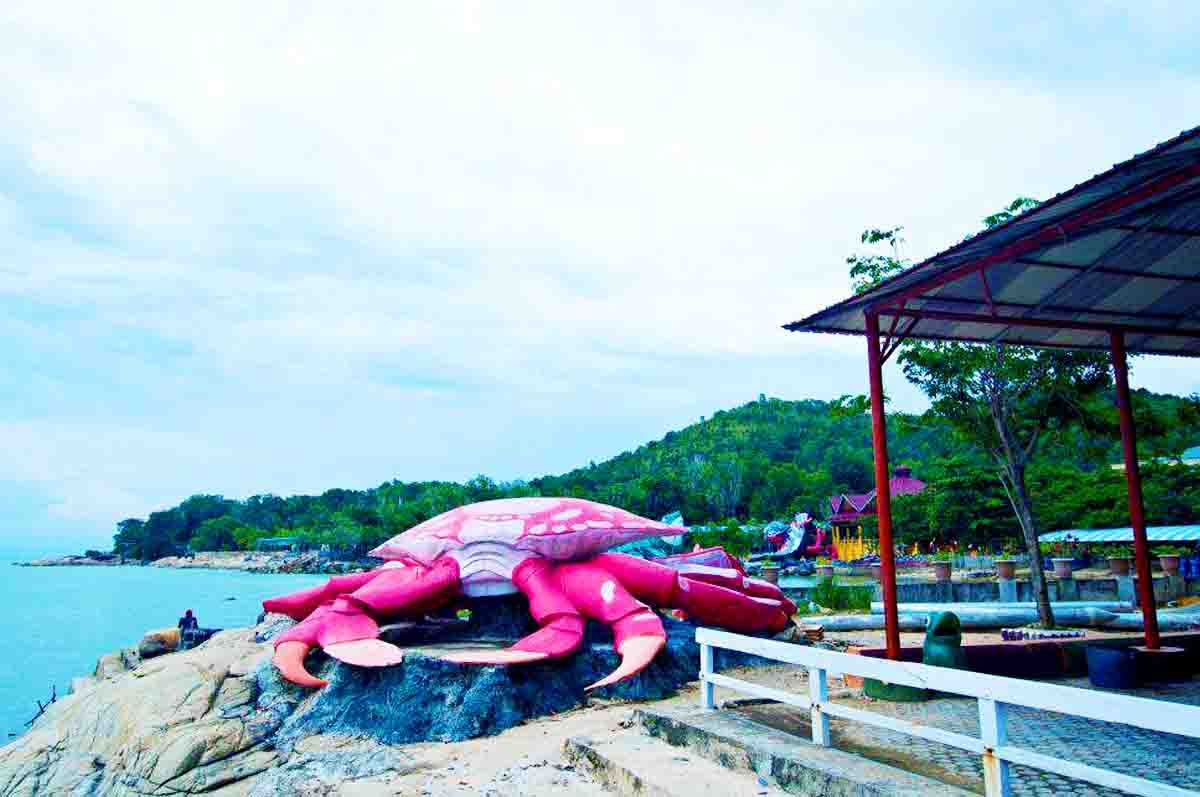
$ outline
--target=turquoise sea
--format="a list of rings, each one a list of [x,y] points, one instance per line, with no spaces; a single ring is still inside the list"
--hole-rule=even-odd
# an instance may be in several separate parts
[[[0,745],[25,729],[24,724],[37,711],[36,700],[47,701],[53,684],[63,696],[75,676],[91,674],[99,655],[136,644],[146,630],[175,625],[185,609],[192,608],[202,627],[223,628],[252,625],[260,612],[262,599],[323,582],[323,576],[250,574],[233,571],[183,570],[135,566],[109,567],[47,567],[31,568],[11,566],[11,559],[0,559],[0,641],[5,649],[0,653]]]

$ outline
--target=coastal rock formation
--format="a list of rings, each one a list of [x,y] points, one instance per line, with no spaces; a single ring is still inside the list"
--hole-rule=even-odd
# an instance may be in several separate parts
[[[153,658],[177,650],[180,642],[180,632],[178,628],[165,628],[147,632],[138,645],[138,653],[142,660]]]
[[[148,795],[209,794],[245,797],[284,793],[337,794],[349,784],[383,784],[417,766],[408,752],[392,745],[429,740],[452,741],[496,733],[528,719],[581,706],[586,700],[581,687],[614,668],[617,658],[606,631],[596,627],[581,653],[565,661],[518,668],[461,666],[432,657],[434,647],[411,648],[404,664],[382,670],[355,669],[314,653],[308,666],[330,680],[330,687],[312,693],[284,682],[270,664],[271,640],[293,623],[287,618],[270,614],[258,627],[223,631],[196,649],[140,661],[127,651],[104,658],[92,679],[77,679],[76,691],[49,707],[28,732],[0,750],[0,795]],[[604,698],[652,699],[664,696],[695,676],[699,657],[692,625],[668,620],[669,646],[642,675],[604,691]],[[500,645],[521,632],[529,616],[508,597],[472,614],[472,620],[446,624],[443,634],[423,624],[399,626],[390,633],[416,641],[437,635],[437,646],[493,638]],[[717,665],[747,664],[749,658],[732,654]]]

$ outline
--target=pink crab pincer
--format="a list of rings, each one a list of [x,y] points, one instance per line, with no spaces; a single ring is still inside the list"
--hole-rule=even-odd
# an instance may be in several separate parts
[[[683,555],[664,563],[606,551],[613,546],[645,537],[681,534],[686,529],[643,518],[615,507],[575,498],[528,497],[487,501],[460,507],[426,521],[377,547],[370,555],[389,560],[383,567],[364,573],[333,577],[322,586],[263,602],[265,611],[287,614],[300,622],[276,640],[275,665],[285,679],[302,686],[321,687],[327,683],[306,672],[303,659],[314,646],[351,665],[378,667],[402,662],[402,650],[378,639],[379,624],[387,620],[420,617],[458,598],[501,595],[520,591],[528,598],[530,612],[541,628],[507,649],[457,652],[443,658],[465,664],[519,664],[568,656],[580,647],[587,617],[610,625],[621,663],[613,673],[586,688],[593,689],[612,684],[642,671],[667,642],[657,608],[680,609],[699,622],[745,632],[782,631],[796,607],[773,584],[746,578],[734,558],[725,559],[732,567],[712,567]]]

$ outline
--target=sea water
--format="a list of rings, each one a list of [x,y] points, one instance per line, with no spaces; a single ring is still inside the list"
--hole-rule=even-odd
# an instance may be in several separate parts
[[[47,702],[54,687],[60,697],[67,693],[72,677],[91,674],[100,655],[135,645],[147,630],[175,626],[185,609],[192,609],[202,628],[227,628],[253,625],[261,610],[262,599],[321,583],[325,577],[308,575],[269,575],[217,570],[189,570],[136,566],[96,567],[18,567],[0,558],[0,746],[25,729],[25,724],[37,711],[36,701]]]

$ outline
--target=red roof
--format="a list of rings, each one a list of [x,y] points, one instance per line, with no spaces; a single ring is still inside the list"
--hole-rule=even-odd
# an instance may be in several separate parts
[[[876,514],[874,503],[877,491],[873,490],[868,493],[859,495],[843,494],[830,497],[831,523],[856,523],[864,517]],[[898,466],[889,482],[890,493],[894,496],[918,494],[926,488],[925,482],[911,477],[911,469],[905,466]]]

